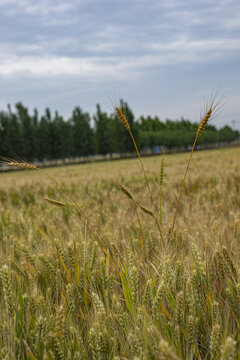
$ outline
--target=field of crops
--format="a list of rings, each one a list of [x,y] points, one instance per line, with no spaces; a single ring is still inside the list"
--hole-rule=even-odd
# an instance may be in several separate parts
[[[172,223],[182,180],[189,154],[166,155],[163,162],[160,156],[143,159],[153,198],[153,204],[138,160],[134,159],[52,168],[47,170],[48,175],[36,170],[29,170],[0,174],[0,310],[0,359],[10,360],[17,359],[39,360],[62,359],[124,360],[129,359],[183,359],[240,359],[240,195],[240,148],[194,152],[184,189],[174,230],[171,235]]]

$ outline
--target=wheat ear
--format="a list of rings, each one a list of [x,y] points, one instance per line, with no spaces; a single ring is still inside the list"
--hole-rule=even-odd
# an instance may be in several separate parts
[[[12,161],[8,163],[8,165],[13,166],[20,168],[22,168],[34,170],[38,170],[38,167],[32,164],[31,164],[24,162],[20,162]]]
[[[45,200],[51,204],[55,206],[64,207],[65,207],[65,204],[63,202],[53,199],[46,197]]]

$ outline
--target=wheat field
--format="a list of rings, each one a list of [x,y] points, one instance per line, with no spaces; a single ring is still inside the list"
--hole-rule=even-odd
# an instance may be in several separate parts
[[[1,270],[0,285],[0,359],[75,359],[145,359],[240,359],[240,347],[239,332],[240,310],[240,148],[227,148],[194,153],[184,188],[173,233],[171,229],[182,179],[189,156],[187,153],[164,156],[164,168],[161,156],[143,158],[143,162],[152,194],[153,204],[138,160],[134,159],[52,168],[47,170],[48,175],[37,171],[26,170],[0,174],[0,266]]]

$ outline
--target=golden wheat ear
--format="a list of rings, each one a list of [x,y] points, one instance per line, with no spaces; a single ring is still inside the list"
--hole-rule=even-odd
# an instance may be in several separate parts
[[[131,132],[130,126],[129,124],[126,116],[119,107],[116,106],[115,109],[116,113],[118,116],[123,125],[129,133],[130,132]]]
[[[26,162],[20,158],[16,158],[0,157],[0,163],[2,163],[6,164],[10,166],[14,166],[15,167],[24,169],[39,170],[39,168],[35,165]]]
[[[34,170],[38,170],[38,167],[32,164],[24,162],[20,162],[12,161],[8,163],[8,165],[20,168],[22,168]]]
[[[176,207],[173,221],[171,231],[171,237],[172,237],[174,230],[177,215],[180,203],[183,190],[186,178],[190,164],[193,153],[194,150],[198,139],[202,133],[206,128],[206,127],[216,116],[219,111],[223,106],[224,104],[223,100],[223,96],[220,96],[220,88],[219,86],[215,92],[213,89],[210,99],[206,105],[202,116],[199,125],[196,135],[189,158],[181,186],[179,195]]]
[[[196,139],[198,139],[202,133],[206,128],[206,126],[210,124],[215,118],[225,103],[224,101],[224,97],[220,95],[220,87],[218,87],[215,93],[214,91],[213,91],[208,102],[206,104],[201,112],[200,122],[199,125],[196,136]]]

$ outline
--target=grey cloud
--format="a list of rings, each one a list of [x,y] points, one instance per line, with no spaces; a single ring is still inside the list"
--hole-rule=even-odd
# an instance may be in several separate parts
[[[149,1],[145,0],[71,0],[35,0],[0,0],[0,77],[4,83],[11,103],[12,92],[7,90],[12,84],[13,77],[19,90],[24,80],[30,89],[38,83],[40,88],[48,90],[47,79],[58,85],[54,90],[61,98],[62,92],[58,89],[68,83],[84,85],[86,92],[93,93],[94,86],[98,89],[113,85],[123,90],[127,88],[133,90],[136,97],[140,97],[140,87],[149,95],[149,89],[157,94],[158,84],[175,87],[174,82],[183,81],[190,68],[192,73],[188,80],[194,88],[193,82],[201,83],[203,76],[207,82],[205,88],[214,86],[218,82],[231,78],[233,90],[240,94],[240,90],[237,85],[240,75],[232,73],[234,67],[230,63],[238,63],[240,52],[240,4],[238,0],[200,0],[191,2],[184,0]],[[29,95],[26,91],[23,99],[28,99]],[[137,84],[134,92],[133,81]],[[236,102],[233,103],[237,113]],[[100,95],[100,91],[96,90],[96,94]],[[152,102],[151,107],[156,108]],[[206,89],[201,86],[201,91]],[[19,97],[23,96],[19,91]]]

